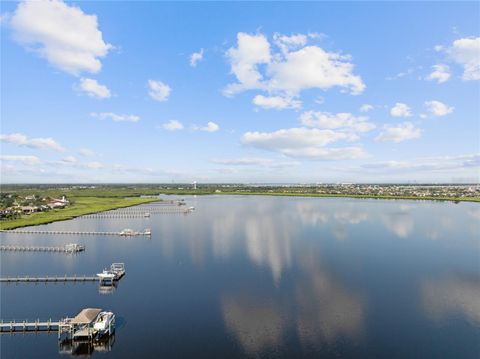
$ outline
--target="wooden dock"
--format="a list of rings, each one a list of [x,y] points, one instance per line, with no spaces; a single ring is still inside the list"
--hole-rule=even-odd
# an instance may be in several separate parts
[[[149,218],[151,213],[138,211],[139,212],[130,212],[120,213],[109,212],[94,214],[85,215],[78,218]]]
[[[62,321],[52,321],[51,319],[47,320],[41,320],[37,319],[36,321],[20,320],[5,321],[3,320],[0,321],[0,333],[25,332],[51,331],[58,331]]]
[[[63,253],[72,254],[81,252],[85,250],[85,246],[73,243],[61,247],[41,246],[24,246],[0,245],[0,251],[7,251],[28,252],[50,252]]]
[[[150,236],[151,234],[150,230],[146,230],[142,232],[138,232],[131,230],[125,230],[118,232],[108,232],[86,231],[52,231],[32,230],[28,230],[17,229],[13,230],[0,230],[0,233],[17,234],[31,234],[54,235],[90,235],[113,236],[139,236],[143,235]]]
[[[79,275],[49,276],[48,275],[42,276],[28,276],[0,277],[0,283],[49,283],[82,282],[98,282],[103,285],[114,285],[114,283],[120,280],[126,273],[124,263],[113,263],[109,270],[104,270],[103,273],[95,275]],[[100,275],[108,273],[110,277]]]
[[[93,282],[91,281],[99,282],[100,280],[98,276],[90,276],[92,275],[86,276],[87,275],[80,276],[74,275],[76,276],[70,276],[64,275],[66,276],[28,276],[6,277],[0,277],[0,283],[48,283],[55,282],[53,283],[60,282]]]

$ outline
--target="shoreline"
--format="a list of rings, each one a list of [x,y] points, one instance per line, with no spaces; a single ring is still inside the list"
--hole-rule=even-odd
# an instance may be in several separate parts
[[[72,207],[65,210],[74,213],[61,213],[62,210],[47,212],[42,212],[18,219],[4,221],[0,221],[0,230],[9,230],[31,226],[41,225],[73,219],[85,215],[103,212],[116,209],[136,206],[141,204],[155,202],[159,200],[158,198],[141,198],[131,197],[129,198],[122,198],[120,203],[102,204],[100,208],[94,208],[100,204],[94,203],[84,208]],[[426,201],[451,202],[456,203],[463,202],[476,203],[480,203],[480,198],[476,197],[426,197],[404,196],[370,195],[338,194],[305,193],[285,192],[218,192],[186,190],[159,191],[165,195],[199,195],[203,196],[212,195],[225,195],[266,196],[293,197],[337,198],[369,199],[388,200],[403,200]],[[82,199],[89,199],[94,198],[98,201],[105,200],[105,197],[77,197],[76,200],[81,202]],[[126,203],[123,201],[133,201],[136,203]]]
[[[411,196],[399,196],[377,195],[366,195],[344,194],[334,194],[312,193],[279,192],[226,192],[197,192],[192,190],[186,191],[177,191],[174,190],[170,191],[162,191],[161,194],[170,195],[245,195],[272,196],[306,197],[323,197],[330,198],[334,197],[343,198],[368,199],[399,200],[408,200],[454,202],[467,202],[480,203],[480,197],[439,197],[427,196],[423,197]]]
[[[83,208],[73,207],[65,209],[65,212],[69,210],[74,213],[61,213],[62,210],[35,213],[28,216],[16,219],[4,221],[0,221],[0,230],[9,230],[32,226],[43,225],[72,219],[86,215],[98,213],[121,208],[125,208],[158,201],[158,198],[121,198],[122,202],[118,203],[105,204],[100,208],[95,208],[96,203],[90,207]],[[132,201],[132,203],[126,203],[122,201]],[[99,200],[103,200],[106,198],[98,197]],[[80,198],[76,198],[77,201],[82,199]],[[59,217],[54,216],[59,214]]]

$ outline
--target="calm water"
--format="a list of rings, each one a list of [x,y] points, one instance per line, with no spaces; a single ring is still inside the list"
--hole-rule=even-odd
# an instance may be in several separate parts
[[[124,219],[78,219],[41,226],[42,229],[116,231],[126,228],[141,230],[150,226],[153,233],[151,239],[83,236],[1,235],[1,244],[58,245],[73,242],[86,244],[86,252],[73,256],[50,253],[1,253],[1,275],[68,274],[93,274],[114,262],[125,262],[127,273],[112,294],[100,294],[97,283],[75,284],[39,284],[1,285],[1,318],[57,318],[75,314],[83,307],[97,307],[113,310],[117,315],[117,331],[112,343],[97,347],[92,353],[93,357],[132,358],[338,357],[401,358],[478,358],[480,354],[480,205],[405,201],[263,197],[210,196],[185,199],[197,210],[189,215],[169,214],[152,214],[152,218]],[[69,348],[59,348],[55,334],[1,335],[1,358],[53,358]]]

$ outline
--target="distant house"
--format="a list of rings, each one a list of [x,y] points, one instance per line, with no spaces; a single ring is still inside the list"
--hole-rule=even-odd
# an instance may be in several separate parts
[[[65,197],[63,195],[61,199],[51,198],[47,205],[49,207],[52,209],[57,208],[65,208],[69,203],[69,202]]]

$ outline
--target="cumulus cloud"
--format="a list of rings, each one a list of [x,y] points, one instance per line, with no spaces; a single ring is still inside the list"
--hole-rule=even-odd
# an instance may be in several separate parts
[[[153,99],[157,101],[162,102],[167,101],[169,97],[172,90],[171,87],[164,83],[160,81],[152,80],[148,80],[149,96]]]
[[[199,62],[203,60],[204,51],[203,47],[199,52],[195,52],[191,54],[190,59],[190,66],[192,67],[196,67],[198,62]]]
[[[261,83],[263,76],[259,73],[258,65],[270,63],[271,59],[270,48],[270,44],[265,36],[261,34],[256,35],[252,35],[244,33],[237,33],[237,48],[233,47],[228,50],[226,55],[231,67],[231,72],[236,76],[238,83],[231,84],[226,87],[224,91],[225,95],[230,96],[242,91],[264,87]]]
[[[289,108],[294,109],[300,108],[302,103],[298,100],[296,100],[290,97],[274,96],[268,96],[258,95],[254,97],[253,102],[256,106],[268,109],[276,109],[280,110]]]
[[[451,76],[450,71],[450,69],[448,65],[441,64],[437,64],[432,66],[432,72],[424,79],[431,81],[437,81],[437,83],[443,83],[449,80],[450,76]]]
[[[82,156],[89,157],[94,156],[96,155],[95,151],[92,150],[87,148],[83,148],[79,150],[79,154]]]
[[[282,129],[272,132],[247,132],[242,136],[241,141],[244,145],[257,148],[278,152],[291,157],[305,158],[323,160],[346,159],[351,159],[362,158],[366,156],[365,151],[360,147],[328,148],[323,147],[329,144],[341,140],[348,140],[352,139],[352,135],[347,133],[329,130],[312,129],[303,127],[299,128]]]
[[[95,117],[101,120],[111,120],[115,122],[137,122],[140,120],[140,116],[134,115],[118,114],[110,112],[106,112],[98,113],[93,112],[89,114],[91,117]]]
[[[220,129],[219,125],[213,122],[208,122],[206,126],[200,128],[201,131],[210,132],[215,132],[219,130]]]
[[[338,129],[342,128],[350,130],[354,132],[368,132],[376,127],[373,123],[368,121],[370,119],[366,116],[355,116],[350,113],[340,113],[334,114],[327,112],[305,111],[300,117],[300,122],[304,125],[310,127],[314,127],[322,129]]]
[[[364,113],[369,111],[373,109],[374,107],[372,105],[368,104],[363,104],[360,108],[360,112],[364,112]]]
[[[0,140],[3,142],[31,148],[44,149],[48,149],[60,152],[64,151],[64,148],[59,144],[52,138],[33,138],[29,139],[26,135],[19,133],[13,133],[15,134],[4,135],[0,135]]]
[[[41,163],[41,162],[39,158],[35,156],[15,155],[0,155],[0,160],[2,161],[15,162],[23,164],[29,166],[37,165]]]
[[[273,34],[273,41],[276,46],[281,50],[281,52],[285,54],[292,50],[297,49],[306,45],[308,40],[307,35],[301,34],[290,35],[290,36],[277,33]]]
[[[112,46],[104,41],[102,33],[98,27],[97,17],[93,15],[87,15],[77,6],[71,6],[59,0],[42,0],[38,1],[24,1],[19,3],[9,22],[13,30],[15,39],[29,50],[33,50],[48,61],[54,67],[66,72],[76,75],[83,71],[94,73],[100,72],[102,66],[100,58],[106,56]]]
[[[351,58],[347,56],[336,53],[330,53],[317,46],[307,46],[297,51],[293,51],[285,54],[285,60],[275,61],[269,65],[268,71],[272,76],[267,86],[273,91],[279,91],[294,95],[298,94],[301,90],[316,88],[325,90],[337,86],[348,90],[355,95],[362,93],[365,88],[364,84],[360,77],[353,75],[353,65],[347,61]]]
[[[184,128],[183,124],[180,121],[176,120],[170,120],[166,123],[162,124],[162,127],[167,130],[172,131],[180,130],[184,129]]]
[[[433,100],[431,101],[427,101],[424,103],[427,109],[432,115],[437,117],[444,116],[453,112],[454,108],[455,107],[450,107],[447,105],[439,101]]]
[[[99,84],[96,80],[88,78],[81,78],[79,83],[77,87],[77,90],[85,93],[90,97],[101,99],[107,98],[111,98],[111,93],[107,86]]]
[[[446,48],[438,47],[437,50],[442,50],[446,52],[453,61],[462,66],[464,70],[462,79],[467,81],[472,80],[480,80],[480,37],[469,37],[456,40],[452,43],[452,45]]]
[[[412,116],[410,107],[406,104],[397,102],[394,107],[391,108],[390,112],[391,116],[396,117],[408,117]]]
[[[257,34],[237,33],[237,46],[229,49],[226,55],[231,67],[231,73],[235,75],[237,82],[227,85],[223,93],[228,96],[247,90],[258,90],[267,91],[270,96],[289,98],[298,97],[301,91],[314,88],[325,90],[334,87],[339,87],[355,95],[363,92],[365,86],[361,78],[353,74],[353,66],[349,56],[326,51],[318,46],[307,45],[308,36],[299,34],[289,36],[278,34],[274,35],[273,42],[281,51],[272,50],[271,44],[264,34]]]
[[[375,139],[379,141],[392,142],[398,143],[407,140],[413,139],[420,138],[422,131],[421,129],[415,127],[413,123],[409,122],[405,122],[401,124],[393,126],[394,125],[385,125],[382,132]]]

